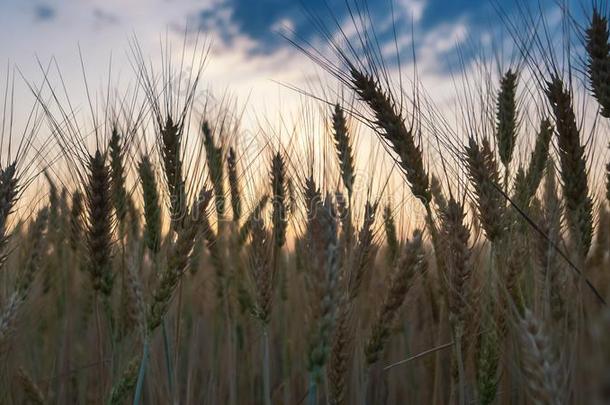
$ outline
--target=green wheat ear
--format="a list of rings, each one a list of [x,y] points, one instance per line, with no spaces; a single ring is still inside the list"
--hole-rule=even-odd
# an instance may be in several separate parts
[[[589,82],[593,95],[598,102],[601,108],[601,115],[610,119],[610,49],[607,17],[601,15],[597,7],[594,7],[590,23],[585,33],[586,49],[588,58],[587,63],[587,70]]]
[[[143,195],[145,225],[144,226],[144,241],[148,249],[154,254],[159,253],[161,242],[161,209],[155,175],[152,165],[148,156],[143,156],[138,168]]]
[[[276,249],[281,249],[286,242],[287,220],[287,205],[286,196],[287,192],[286,179],[286,167],[284,158],[280,152],[276,152],[273,156],[271,163],[270,175],[271,179],[272,199],[273,208],[272,217],[273,232]]]
[[[228,152],[227,157],[227,165],[229,182],[231,199],[231,203],[233,215],[233,221],[239,222],[242,214],[242,205],[240,192],[239,179],[236,154],[235,150],[231,147]]]
[[[546,94],[555,118],[557,144],[559,151],[561,175],[565,205],[565,215],[567,224],[571,234],[571,241],[576,249],[580,261],[585,259],[590,248],[593,234],[593,204],[589,192],[587,169],[587,161],[584,148],[581,144],[580,132],[578,128],[572,102],[572,94],[566,89],[562,80],[554,75],[547,83]]]
[[[90,156],[88,164],[88,181],[85,202],[88,219],[86,235],[88,256],[89,260],[88,266],[94,289],[109,298],[111,294],[114,280],[111,263],[112,255],[113,233],[111,190],[111,177],[110,170],[106,162],[106,156],[97,150],[94,155]]]
[[[355,168],[354,159],[347,126],[347,122],[344,111],[339,104],[336,104],[333,112],[332,119],[333,135],[342,178],[345,187],[348,191],[348,196],[351,198],[353,191],[353,186],[355,175]]]
[[[498,94],[496,116],[496,136],[500,160],[507,169],[512,159],[517,137],[518,125],[516,94],[518,79],[518,74],[510,69],[502,76],[500,83],[500,89]],[[504,182],[508,182],[507,178]]]

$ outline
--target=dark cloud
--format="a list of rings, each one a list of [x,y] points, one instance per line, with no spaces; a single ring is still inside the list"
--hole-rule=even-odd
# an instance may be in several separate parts
[[[47,4],[40,4],[35,7],[34,12],[35,19],[38,21],[48,21],[54,19],[56,15],[56,11],[54,8]]]
[[[320,33],[312,19],[311,15],[321,19],[326,27],[335,27],[334,21],[344,21],[351,14],[365,13],[369,14],[374,23],[376,32],[379,41],[394,40],[393,28],[387,24],[392,15],[402,21],[409,20],[411,17],[404,8],[401,8],[396,0],[383,0],[350,2],[351,8],[346,7],[346,0],[311,0],[307,1],[297,0],[223,0],[221,6],[201,11],[197,17],[198,28],[205,31],[213,28],[218,31],[225,42],[230,45],[234,35],[244,35],[253,40],[257,45],[252,51],[256,53],[270,53],[287,44],[273,29],[285,21],[289,21],[296,36],[301,39],[310,40]],[[484,16],[494,13],[489,1],[457,0],[425,0],[422,18],[419,24],[423,29],[431,29],[441,24],[467,17],[473,21],[489,21]],[[237,27],[237,33],[230,30]]]
[[[330,27],[334,25],[333,19],[340,21],[349,15],[349,11],[345,5],[345,0],[311,0],[307,1],[293,0],[223,0],[222,4],[211,9],[202,10],[196,17],[198,28],[204,31],[214,29],[219,32],[224,42],[230,45],[235,36],[242,35],[252,39],[256,45],[250,52],[260,54],[268,54],[288,44],[276,30],[286,22],[294,32],[295,36],[304,40],[309,40],[320,33],[313,21],[311,15],[323,18],[325,26]],[[376,3],[375,7],[369,9],[371,16],[381,18],[383,13],[388,13],[390,9],[387,4],[383,7]]]
[[[274,29],[286,22],[294,33],[299,42],[309,41],[321,37],[320,21],[325,29],[337,30],[337,22],[342,22],[354,15],[357,20],[359,14],[367,14],[366,19],[372,21],[379,46],[382,47],[394,41],[397,29],[398,35],[410,33],[412,18],[404,4],[408,4],[409,0],[231,0],[221,0],[221,4],[201,11],[195,18],[197,28],[202,31],[216,30],[225,45],[231,47],[236,37],[244,36],[252,40],[254,46],[248,50],[251,54],[270,54],[290,44]],[[519,0],[511,0],[501,3],[502,12],[498,13],[498,2],[494,0],[423,0],[423,11],[417,24],[415,44],[429,32],[444,25],[453,24],[459,21],[466,26],[470,37],[476,39],[477,33],[496,30],[504,24],[501,14],[517,12]],[[557,7],[556,0],[538,0],[536,11]],[[450,47],[441,51],[441,57],[455,58],[456,47]],[[408,58],[411,53],[410,44],[403,44],[400,53]],[[394,27],[391,23],[392,16],[397,23]],[[451,38],[439,38],[439,40],[451,40]],[[337,32],[329,32],[332,36]],[[580,0],[567,0],[573,2]]]

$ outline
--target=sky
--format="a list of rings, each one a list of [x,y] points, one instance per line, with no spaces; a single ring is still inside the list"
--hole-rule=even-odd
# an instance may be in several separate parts
[[[304,91],[334,103],[346,95],[338,82],[290,42],[295,42],[332,58],[325,34],[336,40],[345,35],[352,44],[357,42],[352,16],[365,9],[377,38],[379,50],[393,80],[409,92],[409,81],[417,70],[417,79],[441,116],[459,115],[461,106],[457,94],[460,84],[459,74],[479,82],[483,77],[475,73],[481,49],[491,50],[489,61],[498,64],[498,72],[515,61],[514,42],[506,28],[506,18],[519,20],[520,10],[524,5],[544,15],[549,24],[558,26],[561,19],[558,1],[568,1],[571,10],[579,12],[588,7],[579,0],[324,0],[0,0],[0,91],[6,92],[7,75],[15,79],[14,96],[16,131],[21,129],[35,100],[31,87],[39,87],[49,66],[48,84],[60,93],[66,93],[80,123],[90,118],[88,95],[101,105],[109,83],[120,90],[137,87],[137,76],[134,66],[134,46],[141,50],[143,58],[159,73],[167,53],[176,67],[186,43],[186,60],[204,44],[209,51],[194,106],[195,115],[204,116],[209,105],[225,103],[228,98],[241,120],[240,149],[244,150],[256,142],[253,156],[265,148],[264,143],[277,138],[284,145],[320,138],[317,132],[327,130],[328,117],[319,117],[331,111]],[[395,173],[394,162],[388,158],[376,136],[362,136],[358,128],[358,158],[377,162],[382,155],[387,161],[374,177],[387,178],[384,174]],[[424,145],[430,165],[440,161],[437,145]],[[397,173],[390,176],[399,195],[396,201],[404,200],[404,183]],[[376,182],[368,178],[370,171],[366,170],[358,176],[365,191]],[[41,149],[52,143],[47,132],[42,138]],[[311,119],[310,108],[316,109],[317,118]],[[458,116],[452,126],[459,127]],[[532,143],[525,141],[525,151]],[[421,205],[409,204],[415,209]]]
[[[192,52],[196,37],[210,46],[195,109],[202,110],[209,97],[221,103],[228,93],[243,114],[243,125],[252,129],[262,122],[283,125],[299,112],[301,105],[313,101],[294,89],[305,90],[330,100],[341,97],[342,93],[338,84],[287,39],[292,40],[328,55],[328,42],[323,38],[321,26],[335,39],[341,32],[353,42],[355,34],[350,18],[358,7],[367,11],[376,34],[382,56],[394,75],[412,76],[416,60],[419,79],[432,99],[440,105],[454,97],[455,73],[470,62],[471,52],[480,45],[492,46],[501,59],[511,59],[511,40],[499,15],[515,15],[520,4],[533,5],[527,0],[366,0],[49,0],[0,0],[0,74],[13,73],[16,78],[16,106],[29,106],[32,102],[32,92],[25,83],[35,86],[40,85],[45,67],[55,60],[76,111],[87,111],[87,101],[84,80],[95,95],[103,92],[109,79],[119,87],[123,84],[133,85],[135,81],[133,46],[136,42],[146,60],[159,69],[162,65],[163,47],[170,43],[173,61],[178,61],[185,37],[188,52]],[[559,12],[555,0],[541,0],[535,6],[551,19]],[[58,89],[61,83],[57,74],[51,73],[49,81]]]
[[[284,83],[300,87],[316,74],[315,65],[292,45],[281,33],[320,48],[326,46],[314,21],[319,18],[334,36],[340,27],[350,36],[349,20],[350,10],[345,0],[49,0],[0,0],[0,33],[5,40],[0,42],[0,61],[5,61],[6,66],[17,66],[25,79],[34,81],[42,76],[39,63],[44,65],[54,56],[65,78],[78,79],[85,70],[89,82],[105,83],[111,65],[114,77],[133,77],[133,69],[130,63],[130,46],[135,38],[145,54],[153,60],[159,60],[161,43],[168,38],[178,50],[185,35],[192,39],[197,33],[211,43],[211,52],[203,80],[217,92],[229,91],[245,101],[251,97],[265,97],[270,107],[279,105],[277,100],[281,95],[282,105],[298,96],[286,94]],[[516,7],[517,1],[492,2],[485,0],[370,0],[350,1],[353,12],[356,4],[367,7],[384,56],[389,61],[395,61],[397,47],[403,65],[408,67],[414,46],[421,76],[441,85],[455,67],[457,49],[472,39],[482,42],[494,35],[501,25],[497,5],[510,14]],[[79,47],[85,67],[80,64]],[[551,5],[543,2],[541,7],[545,9]]]

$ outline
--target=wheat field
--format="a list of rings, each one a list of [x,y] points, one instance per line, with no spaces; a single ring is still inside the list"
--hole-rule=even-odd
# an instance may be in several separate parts
[[[285,38],[334,81],[341,91],[294,89],[306,95],[308,107],[292,136],[282,137],[264,127],[250,132],[241,127],[239,108],[229,101],[200,112],[205,65],[214,63],[207,43],[194,46],[198,51],[153,67],[135,42],[131,47],[134,86],[124,90],[109,83],[98,104],[87,90],[88,104],[79,115],[59,82],[52,82],[51,68],[41,64],[42,80],[8,74],[4,90],[0,157],[0,404],[548,404],[610,404],[610,154],[610,45],[607,7],[594,1],[583,23],[572,18],[569,10],[558,6],[564,22],[563,39],[552,38],[540,14],[523,9],[518,22],[506,18],[505,30],[516,55],[498,68],[485,56],[456,83],[459,100],[450,119],[412,75],[402,82],[391,76],[363,9],[356,8],[351,21],[361,43],[327,35],[327,53],[322,53],[303,40]],[[26,121],[13,123],[11,86],[23,83],[36,98]],[[186,63],[193,69],[186,75],[180,68]]]

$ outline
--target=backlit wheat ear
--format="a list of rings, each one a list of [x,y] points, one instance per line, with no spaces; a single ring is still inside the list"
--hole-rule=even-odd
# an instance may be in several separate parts
[[[537,191],[544,174],[549,153],[550,143],[553,133],[553,127],[548,119],[543,119],[541,122],[534,149],[530,157],[530,161],[526,172],[525,172],[521,181],[515,180],[516,195],[515,198],[522,208],[527,208],[531,199],[533,198]]]
[[[47,208],[43,208],[38,213],[34,221],[31,226],[31,230],[28,235],[31,242],[29,249],[29,257],[18,279],[16,289],[23,297],[27,296],[28,291],[32,284],[35,276],[39,269],[44,256],[45,248],[45,242],[44,238],[47,227],[48,217],[49,212]]]
[[[441,184],[439,180],[436,176],[432,175],[430,184],[431,192],[434,202],[438,208],[441,213],[447,209],[447,202],[446,198],[443,194]]]
[[[601,115],[610,119],[610,51],[608,25],[608,21],[606,17],[601,15],[597,7],[594,7],[589,25],[585,33],[586,49],[588,55],[587,66],[587,71],[590,85],[594,96],[600,105],[601,109]]]
[[[54,232],[59,229],[59,218],[60,212],[59,195],[57,187],[55,183],[50,176],[45,170],[43,173],[49,187],[49,220],[51,228]]]
[[[470,318],[469,314],[473,301],[473,289],[470,283],[472,272],[469,243],[470,233],[468,227],[464,224],[465,214],[462,204],[450,197],[446,211],[441,218],[441,239],[446,249],[447,257],[446,262],[448,289],[448,303],[450,318],[455,328],[463,331]]]
[[[286,167],[284,158],[278,151],[272,158],[270,174],[271,179],[272,199],[273,208],[272,219],[273,230],[275,249],[276,252],[283,247],[286,241],[287,221],[286,192]]]
[[[363,223],[358,235],[358,240],[356,246],[354,263],[348,275],[348,287],[350,300],[354,300],[358,296],[366,269],[370,267],[375,258],[376,247],[373,241],[373,228],[377,208],[377,204],[372,204],[367,201],[365,208],[365,214]]]
[[[311,384],[320,385],[323,370],[327,361],[331,343],[331,336],[335,323],[335,315],[337,303],[337,285],[339,277],[337,242],[337,227],[330,197],[328,195],[321,210],[318,214],[319,227],[322,234],[313,236],[322,240],[317,245],[323,248],[311,253],[318,257],[317,263],[322,265],[322,269],[313,269],[319,271],[318,285],[314,289],[320,294],[315,296],[313,320],[314,324],[313,333],[309,341],[308,360],[307,368],[310,374]]]
[[[269,200],[269,196],[265,195],[259,199],[259,201],[248,217],[246,219],[241,227],[239,231],[239,245],[243,245],[247,239],[250,233],[255,221],[262,219],[262,214]]]
[[[300,247],[302,247],[305,254],[309,259],[304,263],[307,273],[309,284],[313,291],[313,294],[317,299],[320,294],[320,286],[324,285],[327,265],[327,248],[330,243],[334,241],[334,234],[330,231],[335,229],[334,220],[335,211],[329,195],[323,200],[320,190],[311,175],[305,179],[304,190],[304,196],[306,212],[306,224],[305,233],[301,242]],[[314,304],[318,304],[317,300],[314,300]]]
[[[340,222],[340,230],[339,251],[344,252],[342,256],[347,255],[352,247],[352,242],[355,237],[354,232],[354,228],[352,218],[352,211],[348,201],[340,190],[335,193],[335,202],[338,218]]]
[[[261,217],[257,217],[252,220],[250,231],[251,238],[250,251],[250,271],[256,287],[256,303],[255,316],[265,325],[269,324],[272,308],[273,292],[275,281],[275,276],[272,268],[270,256],[272,249],[272,238]]]
[[[112,388],[108,401],[108,405],[119,405],[124,403],[125,399],[133,390],[136,384],[141,361],[140,356],[135,356],[129,363],[121,375],[118,382]]]
[[[366,103],[373,112],[375,118],[373,123],[378,129],[381,135],[388,143],[394,152],[398,155],[400,164],[411,187],[413,195],[427,205],[431,202],[428,174],[424,167],[421,148],[415,144],[415,134],[413,128],[407,128],[405,120],[397,108],[396,104],[389,94],[383,91],[379,82],[375,80],[373,76],[363,73],[352,66],[350,73],[352,86],[362,101]]]
[[[498,190],[500,183],[500,176],[495,158],[492,150],[487,139],[483,138],[480,148],[475,139],[472,136],[466,149],[466,163],[470,179],[476,195],[476,201],[479,219],[489,241],[494,242],[505,233],[505,202],[504,198]]]
[[[341,175],[344,185],[348,191],[348,196],[350,200],[353,192],[353,186],[355,175],[355,168],[354,159],[347,126],[347,123],[344,111],[339,104],[336,104],[334,108],[332,119],[333,135],[341,172]]]
[[[6,252],[5,252],[9,237],[8,230],[8,217],[12,212],[14,207],[20,190],[16,170],[16,162],[14,162],[0,169],[0,265],[1,267],[6,259]]]
[[[94,289],[108,298],[111,294],[114,278],[111,267],[112,249],[112,231],[113,225],[112,220],[111,181],[110,171],[105,156],[99,150],[89,158],[88,167],[88,181],[85,204],[88,218],[86,238],[87,242],[88,266]]]
[[[146,312],[143,287],[140,278],[139,274],[141,270],[141,263],[143,246],[136,241],[131,247],[134,251],[129,261],[126,272],[126,279],[128,298],[128,319],[135,324],[131,327],[137,327],[142,343],[148,338]]]
[[[386,241],[388,248],[388,260],[391,265],[393,265],[398,256],[400,247],[399,244],[395,222],[391,207],[388,204],[384,209],[383,215],[385,235],[386,235]]]
[[[127,218],[129,226],[129,231],[132,238],[134,239],[138,238],[141,231],[141,219],[139,210],[134,199],[133,195],[127,193]]]
[[[219,244],[220,240],[218,235],[214,230],[208,218],[207,217],[202,219],[201,224],[201,236],[202,236],[210,255],[210,261],[216,272],[217,290],[217,295],[219,298],[223,296],[224,290],[225,269],[221,246]]]
[[[160,251],[161,235],[161,210],[156,180],[153,168],[148,156],[144,156],[141,161],[138,168],[140,180],[142,186],[144,207],[144,216],[145,220],[144,231],[144,240],[147,247],[154,255]]]
[[[168,257],[168,262],[165,270],[162,275],[158,286],[153,293],[153,302],[150,304],[147,321],[149,333],[155,330],[161,323],[164,316],[168,309],[173,293],[177,286],[188,265],[188,259],[197,235],[201,232],[201,225],[208,215],[207,208],[211,199],[212,193],[207,190],[203,190],[198,197],[197,201],[193,205],[190,215],[185,218],[184,227],[178,232],[177,239]]]
[[[72,196],[72,202],[70,212],[70,244],[71,248],[74,252],[78,251],[79,247],[82,243],[81,241],[83,230],[83,215],[84,211],[83,196],[79,191],[75,191]]]
[[[4,354],[7,349],[7,342],[13,331],[18,312],[26,298],[20,292],[16,291],[11,294],[5,301],[4,305],[1,309],[0,316],[0,355]]]
[[[44,208],[39,211],[34,222],[29,236],[31,240],[31,244],[29,256],[24,267],[18,277],[15,290],[8,298],[0,314],[0,355],[6,349],[5,345],[8,338],[13,331],[13,327],[20,309],[26,300],[35,276],[40,266],[45,247],[44,234],[48,219],[48,209]]]
[[[111,190],[112,199],[118,223],[122,234],[125,230],[126,221],[129,208],[128,196],[125,183],[126,177],[124,163],[124,156],[123,139],[116,126],[112,132],[108,147],[110,162],[110,170],[112,183]]]
[[[170,210],[172,225],[175,229],[179,228],[186,213],[186,193],[183,175],[182,159],[181,154],[182,133],[183,129],[181,124],[173,122],[172,118],[168,116],[165,123],[160,130],[161,134],[161,154],[167,187],[170,200]]]
[[[216,210],[218,217],[218,222],[221,223],[224,217],[225,211],[225,202],[223,170],[224,166],[221,146],[216,146],[212,135],[212,131],[207,121],[202,122],[202,130],[208,168],[210,173],[210,178],[214,189]]]
[[[500,159],[505,168],[507,174],[508,172],[510,163],[512,159],[513,153],[515,147],[518,129],[518,116],[516,98],[516,94],[518,79],[518,74],[510,69],[502,76],[500,83],[500,89],[498,94],[496,112],[496,137]],[[504,180],[504,184],[507,185],[509,180],[507,175]]]
[[[352,318],[352,306],[346,299],[339,303],[339,308],[336,322],[331,342],[331,349],[328,362],[327,373],[329,384],[329,401],[331,405],[339,405],[344,403],[347,387],[346,381],[350,357],[351,357],[353,337],[351,324]]]
[[[478,398],[479,403],[483,405],[493,404],[496,397],[499,380],[498,373],[498,369],[501,353],[501,341],[498,335],[498,329],[496,324],[492,315],[493,308],[498,305],[492,304],[485,308],[480,327],[480,333],[477,337],[476,354],[476,378]]]
[[[44,405],[46,402],[45,397],[42,391],[38,385],[34,381],[24,368],[20,367],[18,370],[16,377],[17,381],[23,390],[25,395],[25,398],[28,404],[39,405]]]
[[[239,178],[237,168],[237,160],[235,150],[231,147],[228,152],[227,157],[227,165],[229,182],[231,197],[231,201],[233,216],[233,221],[239,222],[241,215],[241,199],[239,183]]]
[[[446,250],[445,267],[446,274],[439,275],[447,279],[443,281],[447,297],[447,301],[453,338],[456,343],[452,363],[452,379],[453,389],[459,392],[460,402],[464,399],[463,387],[465,380],[465,363],[469,346],[467,334],[472,333],[474,329],[475,317],[474,307],[476,303],[475,290],[471,281],[473,270],[470,255],[469,241],[470,235],[468,227],[464,224],[465,214],[463,205],[450,196],[446,209],[441,214],[440,238]]]
[[[561,173],[565,203],[565,211],[567,222],[571,235],[571,241],[575,248],[580,260],[584,260],[590,248],[593,230],[593,207],[588,185],[585,150],[581,144],[580,135],[573,108],[571,93],[565,88],[562,80],[555,75],[547,83],[546,94],[555,117],[557,132],[557,143],[559,150]]]
[[[405,299],[407,293],[412,286],[415,275],[421,273],[426,265],[426,260],[423,245],[421,231],[415,231],[412,239],[406,243],[400,258],[395,267],[388,285],[388,289],[372,325],[370,334],[365,346],[365,356],[367,365],[371,365],[379,360],[389,336],[398,311]]]
[[[565,314],[564,293],[564,276],[561,261],[558,260],[557,252],[549,242],[550,239],[557,246],[561,241],[561,201],[559,200],[557,187],[555,170],[553,161],[550,158],[547,164],[545,178],[543,185],[542,211],[542,218],[540,226],[544,233],[549,239],[538,237],[536,241],[537,257],[540,266],[544,275],[546,300],[549,302],[551,314],[554,320],[561,320]]]
[[[307,222],[304,237],[302,241],[305,253],[309,258],[305,264],[307,271],[307,276],[311,281],[310,285],[318,302],[323,292],[320,292],[321,286],[325,286],[326,280],[329,254],[335,254],[334,249],[332,252],[328,250],[330,244],[336,245],[336,236],[335,211],[328,195],[323,201],[321,193],[311,175],[305,179],[304,192],[304,197],[306,206]]]
[[[521,344],[521,371],[523,372],[527,386],[529,395],[533,403],[541,404],[558,405],[565,403],[565,399],[561,393],[564,387],[561,378],[562,375],[557,356],[553,351],[549,337],[545,332],[540,322],[530,311],[526,309],[524,315],[519,324],[519,336]]]

